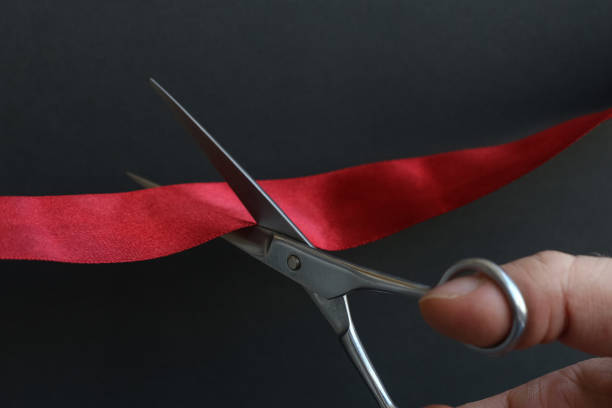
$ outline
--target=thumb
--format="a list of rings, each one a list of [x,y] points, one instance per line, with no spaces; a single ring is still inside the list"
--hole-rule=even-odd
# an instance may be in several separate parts
[[[462,405],[458,408],[499,408],[504,407],[527,408],[531,407],[550,408],[595,408],[612,406],[612,358],[597,358],[584,361],[551,373],[505,392],[479,401]],[[451,408],[444,405],[430,405],[425,408]]]
[[[545,251],[504,265],[505,270],[522,292],[528,308],[528,319],[524,334],[517,347],[522,348],[558,340],[592,354],[612,356],[612,266],[612,259],[603,257],[573,256],[559,252]],[[454,279],[433,289],[420,300],[419,305],[424,319],[436,330],[459,341],[481,347],[489,347],[502,341],[510,330],[512,318],[510,309],[502,292],[493,282],[482,276],[469,276]]]
[[[608,407],[612,406],[612,358],[597,358],[584,361],[551,373],[503,393],[480,401],[462,405],[461,408],[490,408],[507,407],[526,408],[530,407],[553,408],[571,408],[575,407],[590,408]]]

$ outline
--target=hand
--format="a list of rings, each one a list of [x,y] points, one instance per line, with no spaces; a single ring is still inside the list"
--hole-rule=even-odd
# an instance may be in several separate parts
[[[462,407],[531,408],[612,407],[612,314],[612,259],[603,257],[573,256],[559,252],[547,251],[509,263],[503,267],[523,293],[528,307],[528,322],[524,334],[516,348],[524,348],[557,340],[567,345],[595,355],[608,357],[590,359],[549,374],[506,392]],[[512,319],[511,312],[502,293],[493,282],[484,277],[476,276],[467,276],[454,279],[432,290],[420,300],[420,309],[425,320],[436,330],[459,341],[482,347],[491,346],[503,340],[509,330]],[[446,406],[436,405],[429,408]]]

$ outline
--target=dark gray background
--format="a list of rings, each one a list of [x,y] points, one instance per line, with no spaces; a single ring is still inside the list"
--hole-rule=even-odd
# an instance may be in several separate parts
[[[220,180],[146,82],[153,75],[202,121],[257,178],[299,176],[374,161],[508,142],[571,117],[612,106],[612,3],[608,1],[432,1],[105,1],[19,1],[0,5],[0,194],[58,194],[126,191],[136,188],[122,173],[129,169],[163,183]],[[292,283],[218,240],[184,253],[153,261],[114,265],[72,265],[38,262],[3,262],[0,292],[0,405],[13,407],[254,406],[291,407],[375,406],[333,334],[305,294]],[[609,186],[612,126],[603,127],[527,177],[475,203],[375,243],[342,253],[347,259],[432,284],[449,264],[463,257],[478,255],[504,262],[548,247],[578,253],[610,251],[612,195]],[[436,334],[421,321],[414,299],[363,293],[352,296],[355,318],[367,348],[398,405],[408,407],[437,401],[455,404],[496,393],[586,356],[557,344],[494,359],[484,357]]]

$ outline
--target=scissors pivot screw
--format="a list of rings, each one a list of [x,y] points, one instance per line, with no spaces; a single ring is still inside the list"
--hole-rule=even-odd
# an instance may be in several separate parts
[[[301,265],[301,262],[299,258],[295,255],[290,255],[287,259],[287,264],[290,269],[295,271],[299,269]]]

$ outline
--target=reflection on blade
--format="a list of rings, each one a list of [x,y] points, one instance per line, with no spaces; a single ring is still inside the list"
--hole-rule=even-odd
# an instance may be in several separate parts
[[[142,187],[145,188],[152,188],[159,187],[160,185],[154,182],[143,177],[137,175],[133,173],[126,171],[126,175],[131,178],[131,179]]]
[[[274,236],[271,232],[257,226],[251,226],[232,232],[226,234],[221,237],[230,243],[247,253],[261,262],[265,262],[266,253]]]

